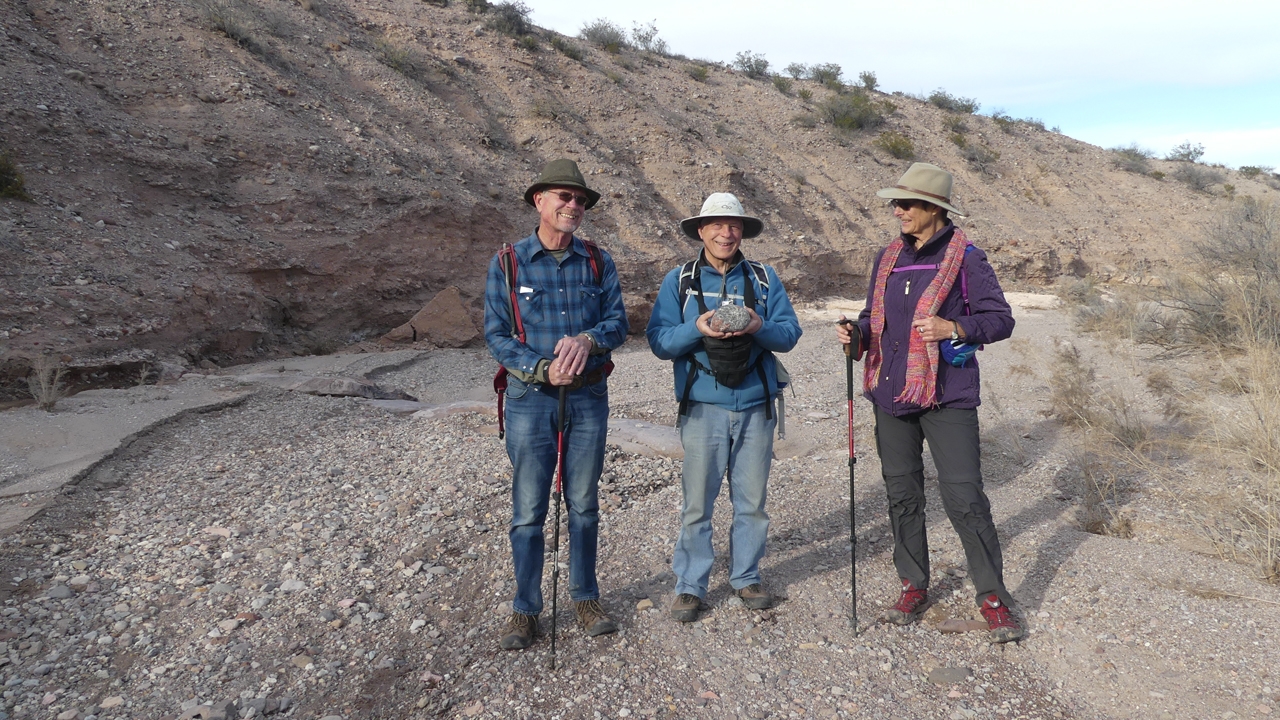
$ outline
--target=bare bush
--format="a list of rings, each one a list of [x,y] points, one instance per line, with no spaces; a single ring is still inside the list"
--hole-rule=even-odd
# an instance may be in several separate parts
[[[831,63],[814,64],[808,68],[809,75],[809,79],[832,89],[838,89],[843,86],[842,73],[842,69],[839,64]]]
[[[1153,319],[1157,327],[1148,340],[1169,350],[1185,351],[1196,348],[1212,348],[1237,352],[1250,343],[1280,347],[1280,206],[1246,198],[1236,203],[1206,226],[1202,238],[1191,244],[1188,255],[1190,265],[1186,272],[1168,278],[1158,291],[1157,300],[1167,312]]]
[[[615,54],[629,47],[626,31],[620,26],[606,19],[601,18],[586,24],[579,33],[579,37],[588,42],[607,52]]]
[[[838,129],[845,130],[858,130],[872,128],[884,123],[885,105],[872,99],[864,93],[860,91],[854,93],[832,95],[819,105],[819,109],[824,119]]]
[[[941,109],[953,112],[968,114],[976,113],[981,105],[974,99],[954,96],[943,89],[939,88],[927,96],[926,101]]]
[[[1151,171],[1150,159],[1154,157],[1154,153],[1147,149],[1140,147],[1136,142],[1128,146],[1111,148],[1115,156],[1112,161],[1113,166],[1121,170],[1138,174],[1145,175]]]
[[[859,74],[859,81],[863,89],[867,91],[875,91],[878,87],[878,80],[875,73],[871,71],[864,71]]]
[[[809,71],[808,65],[792,62],[784,68],[784,72],[788,74],[794,80],[798,80],[806,76]]]
[[[65,368],[53,358],[49,356],[40,356],[33,361],[28,379],[28,386],[30,393],[40,408],[46,411],[53,411],[57,402],[66,394],[63,380],[65,373]]]
[[[768,75],[769,61],[762,55],[754,53],[750,51],[744,51],[737,53],[733,66],[751,79],[765,79]]]
[[[11,198],[31,202],[32,200],[25,188],[25,180],[22,174],[7,154],[0,153],[0,198]]]
[[[652,21],[646,27],[634,22],[631,34],[633,44],[640,50],[666,56],[670,50],[666,41],[658,37],[658,30],[656,26],[656,21]]]
[[[780,75],[775,75],[771,78],[774,86],[780,92],[785,95],[790,95],[793,80]]]
[[[533,32],[533,25],[530,19],[531,8],[518,0],[499,3],[491,8],[489,19],[485,23],[488,28],[500,33],[516,38],[521,38]]]
[[[1192,163],[1182,163],[1172,173],[1173,178],[1198,191],[1205,192],[1213,185],[1223,182],[1225,178],[1223,174],[1216,170]]]
[[[962,147],[961,155],[969,164],[972,169],[984,175],[995,175],[995,163],[1000,159],[1000,153],[985,145],[965,143]]]
[[[1193,144],[1188,140],[1172,149],[1166,157],[1166,160],[1196,163],[1204,154],[1205,150],[1202,144]]]
[[[1061,343],[1057,349],[1051,365],[1051,373],[1048,379],[1050,390],[1050,414],[1063,425],[1085,428],[1094,421],[1093,401],[1095,372],[1092,366],[1085,363],[1078,349],[1071,343]]]
[[[1082,529],[1089,533],[1130,539],[1134,534],[1131,520],[1121,512],[1122,466],[1113,459],[1090,452],[1075,453],[1073,464],[1079,469],[1081,477],[1080,493],[1082,502],[1078,517]]]

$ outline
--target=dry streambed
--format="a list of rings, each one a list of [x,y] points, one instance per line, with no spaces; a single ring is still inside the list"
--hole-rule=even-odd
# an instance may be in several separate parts
[[[168,426],[115,461],[124,483],[114,488],[77,487],[38,519],[3,540],[5,607],[0,613],[0,658],[4,714],[10,717],[113,718],[160,717],[778,717],[936,718],[1265,717],[1276,709],[1276,591],[1251,579],[1246,569],[1152,541],[1154,534],[1127,540],[1081,533],[1076,518],[1081,498],[1070,484],[1069,437],[1043,420],[1040,379],[1016,369],[1066,329],[1058,315],[1041,311],[1020,317],[1021,347],[1000,343],[983,354],[986,379],[1002,402],[982,410],[990,489],[1006,550],[1007,577],[1032,633],[1021,645],[989,646],[981,633],[940,634],[936,622],[973,617],[959,545],[939,512],[932,516],[936,605],[924,624],[905,629],[874,624],[895,586],[867,413],[858,409],[858,636],[849,627],[848,481],[843,363],[827,337],[829,317],[805,315],[806,338],[786,360],[798,382],[789,402],[789,436],[773,469],[766,581],[787,600],[771,611],[750,612],[733,599],[718,564],[703,621],[685,626],[668,620],[670,548],[678,530],[679,462],[610,449],[602,493],[601,585],[623,631],[595,641],[581,636],[562,602],[558,671],[548,671],[546,641],[521,654],[495,648],[512,588],[506,537],[509,466],[489,417],[469,414],[428,421],[392,416],[357,402],[264,391],[240,406]],[[663,423],[674,414],[668,369],[642,348],[626,348],[611,386],[615,407],[634,417]],[[411,393],[447,399],[458,391],[451,379],[481,376],[477,354],[441,354],[375,378],[384,385],[397,376]],[[717,548],[725,550],[727,506],[718,507]],[[1217,588],[1232,595],[1186,592],[1193,587]]]

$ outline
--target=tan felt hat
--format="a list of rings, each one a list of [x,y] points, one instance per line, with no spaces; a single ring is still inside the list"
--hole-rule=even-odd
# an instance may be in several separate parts
[[[882,189],[876,193],[879,197],[891,199],[917,199],[939,206],[963,218],[966,214],[951,204],[953,179],[951,174],[937,166],[928,163],[916,162],[907,170],[894,187]]]

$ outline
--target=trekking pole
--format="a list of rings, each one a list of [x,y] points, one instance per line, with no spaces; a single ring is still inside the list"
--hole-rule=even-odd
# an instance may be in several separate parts
[[[565,454],[565,446],[564,439],[567,386],[561,385],[559,390],[558,426],[557,433],[557,470],[552,497],[555,505],[552,558],[551,639],[551,657],[550,666],[551,670],[556,670],[556,627],[559,567],[560,517]]]
[[[853,368],[855,359],[861,359],[861,339],[860,326],[852,320],[842,319],[838,324],[845,325],[851,336],[851,342],[845,346],[848,413],[850,510],[849,515],[851,547],[851,620],[854,634],[857,635],[856,558],[855,476],[856,459],[853,411],[854,388],[853,390],[854,377]]]

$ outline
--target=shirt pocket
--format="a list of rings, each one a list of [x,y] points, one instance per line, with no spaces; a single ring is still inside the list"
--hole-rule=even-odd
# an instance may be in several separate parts
[[[580,290],[580,316],[585,328],[593,327],[601,320],[601,306],[603,291],[600,287],[589,285],[581,285]]]
[[[526,328],[530,326],[539,323],[543,320],[545,299],[545,293],[541,288],[522,286],[516,292],[521,321]]]

